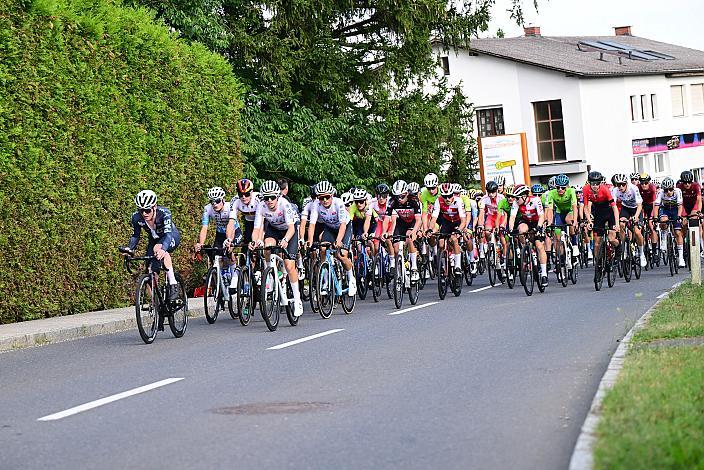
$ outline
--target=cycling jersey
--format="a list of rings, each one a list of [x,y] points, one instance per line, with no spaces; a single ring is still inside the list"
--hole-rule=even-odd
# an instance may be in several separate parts
[[[486,216],[495,217],[497,213],[498,209],[498,205],[501,200],[505,199],[504,195],[498,194],[495,198],[492,198],[488,195],[483,196],[480,202],[480,206],[483,206]]]
[[[251,196],[249,204],[244,203],[241,198],[237,197],[233,198],[231,202],[230,215],[230,219],[237,220],[239,213],[242,213],[245,220],[250,222],[255,220],[255,214],[257,210],[259,201],[259,194],[253,192]]]
[[[254,228],[257,229],[264,227],[264,221],[266,221],[268,225],[277,230],[283,230],[287,229],[289,225],[297,223],[296,222],[297,217],[293,209],[286,199],[280,197],[274,210],[270,210],[266,202],[261,200],[257,205],[254,222]]]
[[[435,195],[430,194],[429,190],[425,187],[421,190],[419,199],[422,206],[422,213],[428,213],[428,205],[434,205],[439,195],[439,191],[437,191]]]
[[[577,205],[577,199],[575,189],[570,187],[565,190],[563,195],[559,195],[558,189],[554,189],[547,192],[543,201],[544,207],[553,206],[554,210],[559,213],[566,214],[572,211],[573,207]]]
[[[157,206],[155,216],[153,222],[153,226],[149,226],[138,210],[131,215],[131,224],[133,228],[133,234],[128,242],[128,246],[132,251],[137,247],[142,230],[146,231],[149,237],[149,247],[160,243],[166,251],[169,251],[177,246],[180,240],[180,234],[172,219],[172,215],[168,208]]]
[[[310,211],[310,223],[315,224],[320,219],[324,225],[330,228],[338,229],[341,225],[345,225],[351,220],[350,215],[343,201],[339,198],[333,196],[332,204],[327,208],[324,207],[319,200],[314,201]]]
[[[456,198],[451,202],[446,201],[443,197],[438,197],[435,202],[432,209],[432,217],[435,218],[441,217],[446,220],[453,223],[458,223],[466,217],[464,203],[461,198]]]
[[[647,185],[642,184],[638,187],[641,197],[643,201],[643,205],[648,205],[652,206],[654,203],[657,196],[657,188],[652,182]]]
[[[695,209],[697,202],[698,197],[702,194],[701,191],[701,185],[695,182],[691,183],[690,187],[688,190],[682,182],[677,184],[677,188],[682,192],[683,205],[685,209],[685,213],[689,214]],[[701,206],[697,209],[701,210]]]
[[[506,214],[510,214],[511,210],[511,205],[508,201],[507,199],[502,199],[504,200],[500,201],[497,207],[498,212],[500,212]]]
[[[618,187],[613,187],[611,190],[612,197],[617,203],[619,207],[625,207],[631,209],[636,209],[638,204],[642,204],[643,200],[637,187],[631,183],[628,183],[625,191],[622,192]]]
[[[401,203],[396,199],[394,197],[388,205],[386,214],[389,216],[397,215],[399,219],[408,224],[413,223],[416,215],[421,215],[421,208],[419,203],[420,202],[408,199],[405,203]]]
[[[525,204],[519,204],[517,199],[513,204],[511,210],[511,216],[520,216],[523,221],[537,223],[542,215],[544,214],[542,202],[538,196],[531,196],[526,199]]]
[[[465,209],[465,213],[470,217],[470,220],[475,220],[478,214],[477,203],[468,196],[464,194],[461,198],[464,204]]]
[[[389,206],[387,198],[384,203],[385,204],[381,205],[378,198],[375,198],[370,205],[371,209],[376,212],[379,220],[382,221],[386,219],[387,215],[387,211]]]
[[[586,205],[590,201],[594,206],[599,207],[607,207],[612,206],[615,204],[612,193],[609,188],[605,184],[601,184],[595,194],[590,185],[584,186],[583,191],[583,200]]]
[[[678,206],[683,204],[683,199],[681,190],[679,188],[675,188],[673,193],[669,196],[666,191],[662,190],[659,191],[656,199],[654,204],[662,207],[663,208],[675,208]]]
[[[204,206],[201,225],[208,226],[211,221],[215,221],[216,229],[216,233],[221,234],[225,234],[231,211],[231,203],[224,202],[222,208],[219,212],[214,209],[211,204]],[[237,220],[235,220],[235,228],[238,228]]]
[[[374,211],[371,207],[368,202],[364,209],[360,211],[360,209],[355,202],[350,208],[349,212],[351,220],[365,220],[367,216],[371,216],[374,220],[378,214]]]
[[[309,218],[310,214],[310,210],[312,206],[313,202],[311,199],[304,207],[300,214],[301,221],[302,220],[306,220]]]

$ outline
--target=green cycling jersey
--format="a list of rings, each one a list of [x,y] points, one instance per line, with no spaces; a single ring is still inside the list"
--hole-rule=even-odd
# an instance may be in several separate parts
[[[544,203],[545,207],[553,206],[556,211],[563,214],[571,212],[573,207],[577,204],[577,197],[574,188],[567,188],[563,195],[559,195],[558,190],[554,189],[546,193],[546,198]]]
[[[439,190],[434,196],[429,192],[427,188],[424,187],[421,191],[419,198],[422,206],[422,212],[427,214],[428,210],[428,205],[434,205],[439,195]]]

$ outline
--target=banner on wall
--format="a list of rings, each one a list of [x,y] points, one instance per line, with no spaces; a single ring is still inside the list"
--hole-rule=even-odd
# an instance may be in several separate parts
[[[479,159],[482,187],[490,180],[495,180],[497,176],[504,176],[507,184],[530,184],[530,177],[525,133],[481,137],[478,139]]]
[[[683,134],[632,140],[632,147],[634,155],[656,152],[665,152],[680,149],[704,146],[704,131],[697,133]]]

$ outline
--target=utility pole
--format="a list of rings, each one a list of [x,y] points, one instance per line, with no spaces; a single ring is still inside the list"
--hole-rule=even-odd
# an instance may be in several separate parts
[[[689,248],[690,252],[690,261],[692,277],[692,284],[701,285],[702,278],[701,267],[701,261],[699,247],[700,249],[700,229],[699,224],[691,224],[689,227],[689,236],[690,244]]]

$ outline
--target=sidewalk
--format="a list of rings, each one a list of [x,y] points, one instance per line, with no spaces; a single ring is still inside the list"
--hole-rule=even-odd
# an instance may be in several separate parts
[[[42,319],[4,325],[0,325],[0,352],[43,345],[86,337],[118,332],[137,328],[134,306],[129,307]],[[191,298],[189,302],[189,318],[204,316],[203,298]]]

